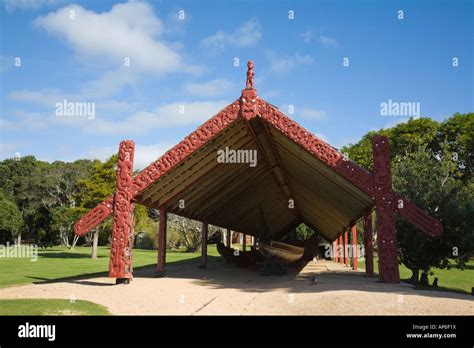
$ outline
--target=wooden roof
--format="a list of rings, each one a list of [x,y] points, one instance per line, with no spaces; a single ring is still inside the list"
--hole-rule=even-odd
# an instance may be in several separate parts
[[[253,63],[249,62],[246,87],[242,92],[241,97],[204,123],[182,141],[132,178],[119,176],[116,180],[131,182],[128,194],[132,202],[155,208],[164,207],[169,212],[251,235],[259,235],[259,206],[263,208],[272,239],[278,239],[303,222],[329,241],[333,241],[345,229],[369,212],[374,206],[374,190],[378,189],[372,174],[351,160],[346,158],[337,150],[305,129],[268,102],[258,97],[253,82]],[[403,202],[394,207],[398,214],[431,236],[439,236],[443,229],[441,223],[395,192],[388,203]],[[112,195],[77,221],[74,228],[76,234],[83,235],[96,226],[113,212],[117,203]],[[257,150],[257,164],[254,168],[247,163],[221,163],[217,162],[218,152],[227,148],[234,150]],[[133,166],[133,158],[121,159]],[[133,147],[133,141],[123,141],[128,144]],[[294,208],[290,208],[290,200],[294,201]]]
[[[314,229],[322,236],[329,240],[335,239],[340,232],[352,222],[358,220],[374,205],[372,197],[355,186],[345,178],[334,172],[325,164],[279,131],[264,119],[256,117],[250,120],[240,118],[221,131],[215,138],[208,142],[177,165],[136,196],[136,202],[145,206],[157,208],[164,205],[168,212],[253,235],[259,235],[258,213],[260,204],[264,207],[265,216],[273,239],[277,239],[303,222]],[[218,150],[227,148],[237,150],[242,149],[257,150],[257,165],[253,168],[247,163],[217,163]],[[290,199],[294,201],[294,208],[289,208]],[[184,209],[180,203],[184,203]]]

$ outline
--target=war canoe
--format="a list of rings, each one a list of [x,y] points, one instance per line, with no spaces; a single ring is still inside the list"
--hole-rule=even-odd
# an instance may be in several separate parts
[[[270,243],[266,243],[262,242],[259,243],[259,250],[262,255],[267,259],[271,259],[279,261],[285,264],[291,264],[296,262],[300,260],[304,253],[304,248],[284,243],[272,241]]]
[[[220,255],[224,258],[226,263],[230,263],[235,264],[240,267],[247,267],[256,263],[257,257],[257,250],[244,251],[238,250],[238,254],[235,249],[226,246],[221,242],[217,242],[217,250]]]

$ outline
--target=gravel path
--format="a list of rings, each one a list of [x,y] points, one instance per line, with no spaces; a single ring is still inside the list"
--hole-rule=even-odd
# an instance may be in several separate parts
[[[391,285],[377,283],[375,278],[367,278],[363,273],[350,271],[346,267],[327,261],[312,261],[301,270],[290,268],[290,275],[282,277],[262,277],[254,270],[238,268],[218,262],[209,263],[207,270],[198,269],[197,264],[189,264],[167,267],[167,276],[163,278],[153,278],[153,269],[136,272],[132,284],[115,286],[113,279],[104,277],[39,284],[33,284],[0,289],[0,298],[71,298],[87,300],[106,306],[111,313],[119,315],[134,314],[152,315],[156,314],[201,315],[229,314],[234,315],[268,314],[277,315],[455,315],[474,315],[474,303],[471,296],[444,292],[414,290],[409,284]]]

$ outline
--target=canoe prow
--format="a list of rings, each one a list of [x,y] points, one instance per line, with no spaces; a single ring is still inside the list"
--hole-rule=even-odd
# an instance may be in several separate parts
[[[235,264],[240,267],[247,267],[251,265],[255,264],[258,257],[256,250],[245,251],[237,250],[226,246],[221,242],[217,242],[217,250],[220,255],[224,258],[226,263]]]
[[[259,250],[265,258],[279,261],[285,264],[291,264],[296,262],[300,260],[304,253],[304,248],[303,248],[288,244],[279,242],[271,241],[270,243],[266,243],[262,242],[259,243]]]

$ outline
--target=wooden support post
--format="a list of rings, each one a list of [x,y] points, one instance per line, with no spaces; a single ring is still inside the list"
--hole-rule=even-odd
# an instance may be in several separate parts
[[[334,256],[333,258],[336,263],[338,262],[338,238],[336,238],[336,239],[333,243],[334,252]]]
[[[372,213],[369,211],[364,218],[364,243],[365,255],[366,275],[371,277],[374,275],[373,256],[373,244],[372,221]]]
[[[202,226],[202,236],[201,255],[201,263],[200,268],[203,269],[207,268],[207,247],[208,227],[208,223],[203,221]]]
[[[343,250],[342,235],[340,234],[338,238],[338,258],[339,264],[342,264],[343,262]]]
[[[386,283],[398,284],[400,281],[397,248],[397,244],[395,224],[395,212],[396,208],[395,199],[392,189],[392,184],[390,162],[390,150],[387,136],[376,135],[372,137],[374,189],[374,195],[376,208],[377,224],[377,235],[379,268],[379,281]]]
[[[345,261],[344,262],[345,266],[347,266],[349,265],[348,250],[348,233],[349,229],[347,228],[344,233],[344,257]]]
[[[157,248],[158,254],[158,258],[156,275],[159,277],[163,277],[165,274],[165,268],[164,270],[166,259],[166,244],[167,222],[167,213],[165,207],[161,206],[159,209],[159,219],[158,244]]]
[[[232,247],[232,231],[229,229],[227,229],[226,236],[227,244],[226,246],[230,248]]]
[[[355,224],[354,224],[352,228],[352,249],[353,265],[353,269],[355,272],[358,268],[358,255],[357,250],[358,252],[357,243],[357,228]]]
[[[245,253],[246,249],[246,234],[244,233],[242,233],[242,239],[243,237],[242,245],[242,249]]]
[[[116,189],[113,202],[113,216],[112,237],[110,251],[109,277],[116,278],[116,284],[129,283],[132,276],[132,252],[134,233],[134,224],[132,194],[133,172],[134,145],[133,141],[121,141],[119,149],[119,157],[117,167]]]

